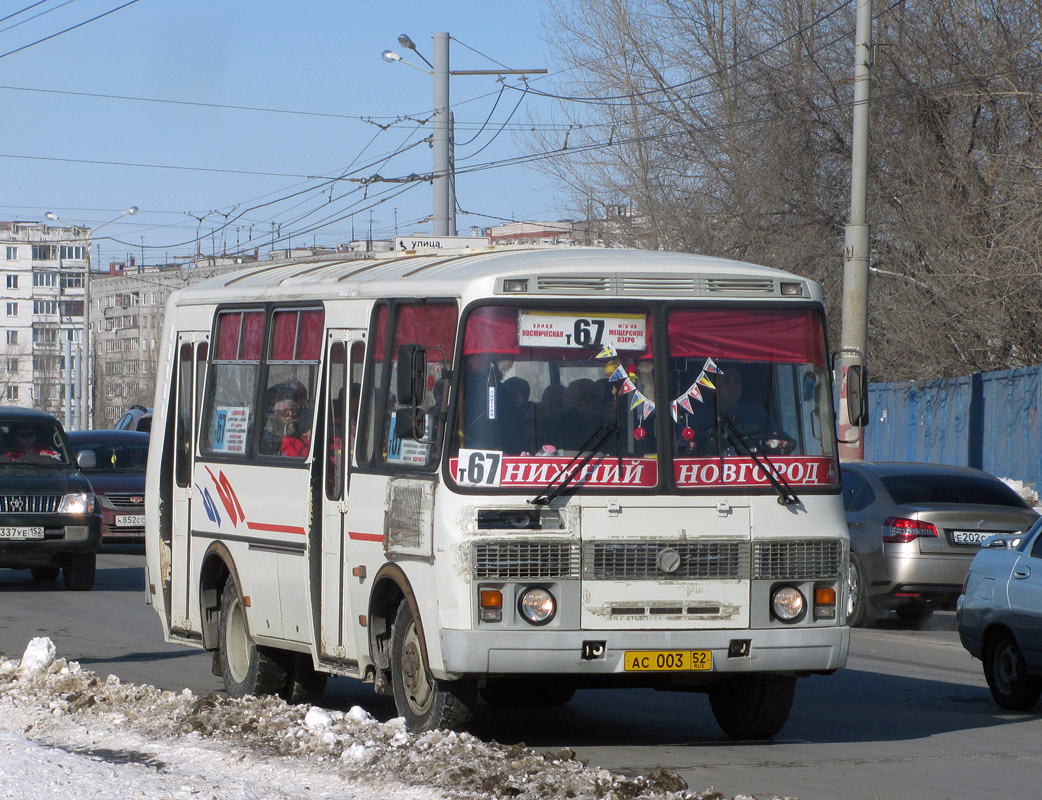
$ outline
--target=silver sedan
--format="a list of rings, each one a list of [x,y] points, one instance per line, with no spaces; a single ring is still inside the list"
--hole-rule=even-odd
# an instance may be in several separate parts
[[[988,473],[967,467],[907,462],[854,462],[841,465],[843,497],[851,543],[848,579],[848,623],[860,627],[895,612],[905,622],[919,622],[929,617],[935,607],[953,608],[971,561],[989,535],[1025,532],[1039,516],[1012,488]]]

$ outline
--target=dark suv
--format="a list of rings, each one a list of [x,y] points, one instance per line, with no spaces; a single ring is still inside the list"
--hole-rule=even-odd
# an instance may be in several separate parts
[[[92,487],[79,469],[95,466],[94,452],[81,453],[78,465],[71,461],[68,441],[60,423],[51,414],[23,408],[0,407],[0,567],[30,570],[36,580],[55,580],[61,570],[66,589],[83,591],[92,589],[95,581],[96,555],[101,545],[101,516]]]

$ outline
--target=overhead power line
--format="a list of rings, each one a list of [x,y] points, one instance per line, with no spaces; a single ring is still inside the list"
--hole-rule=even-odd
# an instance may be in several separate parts
[[[138,2],[140,0],[129,0],[126,3],[75,25],[69,27],[33,42],[2,54],[0,54],[0,59],[4,58],[32,47],[77,29],[97,20],[110,15]]]

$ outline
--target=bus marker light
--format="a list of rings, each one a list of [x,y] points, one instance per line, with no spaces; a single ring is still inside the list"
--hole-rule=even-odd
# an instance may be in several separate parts
[[[835,619],[836,615],[836,593],[834,588],[830,587],[816,587],[814,591],[814,619]]]
[[[480,613],[479,615],[481,622],[501,622],[503,604],[502,591],[497,589],[480,589],[479,596]]]
[[[245,596],[243,599],[243,606],[246,607],[251,607],[251,600],[250,596]]]

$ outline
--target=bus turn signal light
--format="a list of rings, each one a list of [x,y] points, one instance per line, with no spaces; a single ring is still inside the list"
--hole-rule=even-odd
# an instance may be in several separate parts
[[[497,589],[480,589],[479,595],[480,615],[481,622],[502,622],[502,617],[503,599],[501,590]]]
[[[834,588],[830,587],[816,587],[814,591],[814,619],[836,619],[836,592]]]

